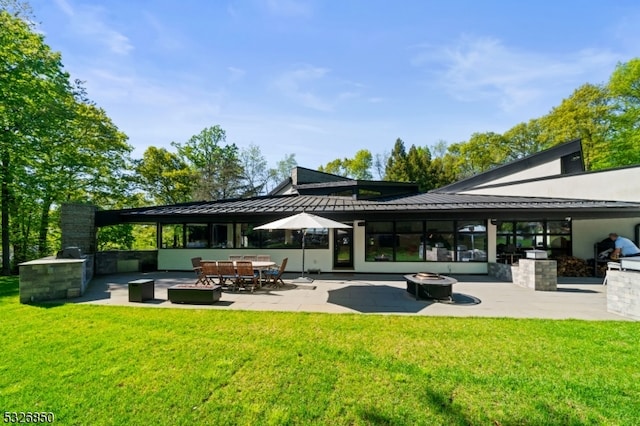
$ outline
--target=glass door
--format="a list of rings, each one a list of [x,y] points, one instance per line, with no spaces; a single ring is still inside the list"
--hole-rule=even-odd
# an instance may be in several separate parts
[[[339,268],[353,268],[353,228],[340,229],[336,228],[334,231],[334,267]]]

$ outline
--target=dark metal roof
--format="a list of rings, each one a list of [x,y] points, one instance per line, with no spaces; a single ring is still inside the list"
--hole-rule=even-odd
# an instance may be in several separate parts
[[[180,222],[200,220],[216,220],[221,222],[246,220],[265,221],[304,211],[339,220],[364,220],[398,218],[434,217],[449,218],[470,216],[492,218],[545,218],[570,216],[575,217],[626,217],[640,215],[640,203],[563,199],[535,197],[425,193],[384,200],[357,200],[350,197],[299,195],[275,196],[193,203],[113,211],[96,212],[96,221],[98,226],[124,222]]]

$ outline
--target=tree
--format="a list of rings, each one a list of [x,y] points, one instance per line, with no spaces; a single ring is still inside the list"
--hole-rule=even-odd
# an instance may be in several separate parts
[[[295,154],[288,154],[281,160],[276,163],[276,167],[269,170],[269,181],[276,186],[282,182],[290,178],[292,169],[297,166],[297,162],[295,158]]]
[[[385,180],[405,182],[409,182],[409,174],[407,169],[406,160],[407,156],[404,144],[401,138],[397,138],[386,165],[385,172]]]
[[[412,145],[409,150],[406,157],[409,181],[418,183],[419,189],[421,191],[427,191],[435,188],[436,180],[432,174],[431,163],[431,154],[428,147],[416,147]]]
[[[607,163],[610,156],[610,146],[606,141],[610,123],[611,113],[608,90],[604,87],[590,84],[585,84],[574,91],[570,97],[564,100],[548,114],[540,119],[544,139],[548,147],[576,139],[581,139],[583,149],[584,163],[587,170],[598,168]]]
[[[355,156],[352,158],[337,159],[330,162],[325,166],[320,166],[318,170],[324,172],[338,175],[355,179],[368,180],[373,179],[370,171],[372,164],[372,155],[369,150],[364,149],[356,152]]]
[[[191,201],[191,196],[194,189],[194,183],[197,177],[196,172],[184,161],[176,154],[170,152],[163,148],[158,148],[151,146],[145,151],[141,160],[136,161],[135,169],[138,182],[142,189],[150,196],[152,201],[156,204],[173,204]]]
[[[240,164],[243,171],[244,190],[243,196],[256,196],[263,193],[269,178],[269,172],[267,168],[267,162],[262,154],[260,148],[256,145],[252,144],[247,148],[240,151]]]
[[[1,173],[0,188],[3,274],[10,274],[10,214],[11,206],[15,201],[15,178],[27,168],[25,162],[32,154],[30,149],[33,141],[53,134],[57,123],[72,113],[69,109],[72,92],[68,74],[63,71],[60,55],[51,51],[44,41],[43,36],[32,32],[28,24],[4,10],[0,10],[0,82],[0,166]]]
[[[533,119],[526,123],[520,123],[513,127],[503,134],[506,141],[508,150],[506,155],[505,162],[508,162],[520,159],[538,152],[549,146],[549,141],[545,138],[540,119]]]
[[[636,58],[631,60],[626,63],[618,64],[609,81],[608,86],[613,101],[612,110],[613,108],[610,148],[608,157],[610,164],[620,166],[640,163],[640,59]]]
[[[459,154],[457,166],[459,173],[464,177],[468,177],[478,173],[484,172],[501,164],[505,163],[508,153],[508,143],[502,135],[492,132],[487,132],[483,133],[474,133],[468,142],[458,145],[458,152]]]
[[[375,158],[373,165],[374,170],[376,171],[377,179],[381,180],[384,179],[386,165],[388,161],[390,156],[390,152],[385,152],[381,153],[376,153]]]
[[[238,149],[235,144],[227,145],[222,145],[226,140],[226,133],[220,126],[216,125],[202,130],[199,134],[191,137],[188,142],[182,144],[173,142],[172,145],[176,147],[179,155],[193,167],[198,176],[193,198],[208,201],[235,197],[241,195],[242,183],[242,169],[238,156]]]

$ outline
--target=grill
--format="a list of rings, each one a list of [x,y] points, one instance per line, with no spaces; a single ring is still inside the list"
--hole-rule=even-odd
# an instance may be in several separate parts
[[[81,259],[83,258],[80,247],[67,247],[62,250],[58,252],[56,257],[59,259]]]

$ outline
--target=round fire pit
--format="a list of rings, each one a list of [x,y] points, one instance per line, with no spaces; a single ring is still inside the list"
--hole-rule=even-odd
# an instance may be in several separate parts
[[[445,299],[452,300],[452,285],[458,281],[447,276],[429,272],[418,272],[420,273],[404,275],[407,285],[407,292],[416,296],[416,300],[421,298],[441,300]]]

